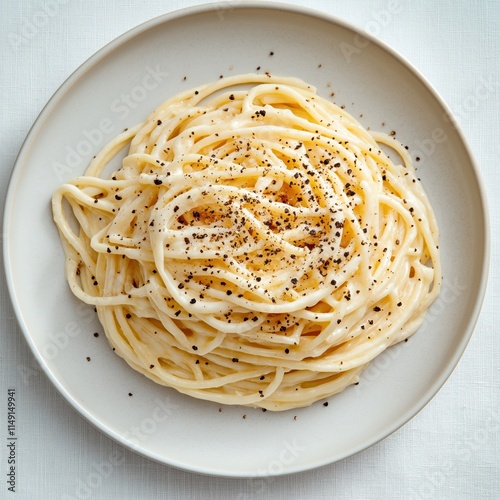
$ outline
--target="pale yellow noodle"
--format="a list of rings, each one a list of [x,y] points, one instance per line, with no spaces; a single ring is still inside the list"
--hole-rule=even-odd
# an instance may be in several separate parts
[[[313,87],[297,79],[251,74],[231,77],[178,94],[159,106],[145,121],[115,138],[96,156],[85,174],[59,187],[53,196],[53,212],[66,255],[66,273],[72,292],[84,302],[94,305],[111,346],[135,369],[155,381],[192,396],[224,404],[251,405],[275,411],[304,406],[334,394],[357,382],[360,373],[375,356],[413,334],[423,322],[424,314],[439,293],[441,281],[437,222],[406,150],[394,137],[367,131],[344,110],[318,95]],[[101,176],[106,166],[125,146],[129,149],[120,169],[104,180]],[[392,161],[382,150],[382,146],[396,152],[401,161]]]

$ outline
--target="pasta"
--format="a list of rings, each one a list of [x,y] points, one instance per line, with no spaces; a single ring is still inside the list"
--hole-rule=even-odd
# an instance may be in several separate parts
[[[276,411],[305,406],[339,392],[357,381],[366,365],[387,348],[411,336],[422,323],[426,311],[439,293],[441,278],[437,221],[405,148],[392,136],[367,131],[349,113],[319,95],[313,87],[298,79],[256,74],[233,76],[183,92],[165,101],[143,122],[117,136],[92,160],[85,174],[57,188],[52,199],[53,215],[65,250],[67,280],[73,293],[85,303],[94,305],[111,347],[133,368],[158,383],[197,398]],[[112,174],[106,174],[125,147],[128,152]]]

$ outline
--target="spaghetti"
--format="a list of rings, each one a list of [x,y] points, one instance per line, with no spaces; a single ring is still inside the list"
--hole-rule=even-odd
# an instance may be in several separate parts
[[[409,337],[420,327],[427,309],[439,293],[441,278],[436,219],[406,150],[394,137],[367,131],[344,110],[318,95],[313,87],[297,79],[252,74],[231,77],[178,94],[159,106],[145,121],[115,137],[94,159],[85,174],[59,187],[53,196],[53,213],[65,251],[67,279],[73,293],[83,301],[94,305],[111,346],[130,366],[156,382],[203,400],[281,410],[305,406],[339,392],[355,382],[369,362],[389,347]],[[129,149],[119,168],[107,179],[103,172],[125,146]],[[392,161],[381,146],[395,151],[402,161]]]

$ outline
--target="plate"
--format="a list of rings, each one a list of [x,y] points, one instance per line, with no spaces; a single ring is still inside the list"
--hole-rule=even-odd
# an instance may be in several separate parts
[[[479,313],[486,284],[488,260],[488,224],[482,185],[471,155],[446,106],[420,74],[390,48],[346,23],[324,14],[282,4],[222,2],[174,12],[152,20],[129,31],[99,51],[69,77],[45,107],[30,132],[17,159],[6,200],[4,257],[8,284],[17,317],[29,345],[49,379],[75,409],[108,436],[147,457],[186,470],[225,476],[271,476],[307,470],[343,459],[383,439],[413,417],[433,397],[454,369],[468,342]],[[421,329],[407,342],[391,348],[374,361],[361,377],[361,383],[330,399],[328,407],[318,403],[308,408],[276,413],[237,407],[225,407],[184,396],[158,385],[138,374],[112,353],[98,323],[92,310],[73,297],[65,281],[62,249],[51,217],[50,198],[57,185],[83,172],[93,155],[118,132],[144,119],[152,109],[174,93],[224,76],[255,71],[299,77],[316,86],[321,95],[332,98],[371,129],[394,131],[415,158],[418,173],[436,211],[440,229],[444,279],[442,293],[431,308]]]

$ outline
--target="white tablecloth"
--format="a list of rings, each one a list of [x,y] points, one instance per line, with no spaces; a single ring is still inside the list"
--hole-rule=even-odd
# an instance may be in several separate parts
[[[158,499],[162,498],[239,499],[261,498],[284,499],[500,499],[500,217],[500,138],[499,131],[500,103],[500,3],[495,0],[455,1],[405,0],[321,0],[309,1],[292,1],[334,14],[381,38],[410,60],[428,79],[457,115],[478,162],[487,189],[491,210],[492,254],[489,287],[477,328],[459,365],[437,396],[409,423],[382,442],[346,460],[309,472],[263,480],[206,477],[178,470],[151,461],[125,449],[91,426],[59,395],[37,365],[24,340],[12,312],[3,273],[0,279],[1,318],[0,465],[0,498],[39,499]],[[80,64],[110,40],[139,23],[166,12],[198,3],[194,0],[161,1],[33,0],[2,2],[0,21],[0,166],[1,200],[5,198],[8,180],[23,139],[41,109],[65,78]],[[16,409],[16,493],[9,492],[7,418],[9,389],[15,389]],[[234,0],[221,2],[227,9],[238,3]],[[118,457],[111,469],[102,465]]]

